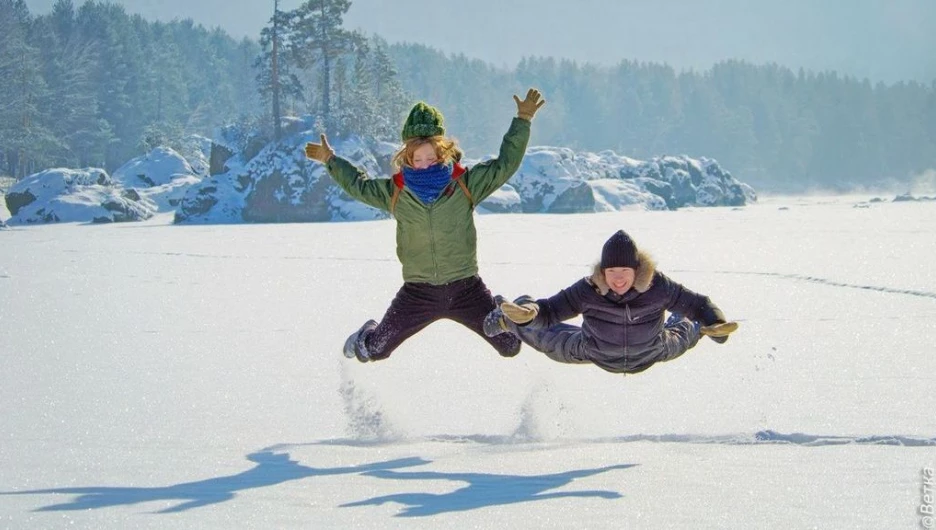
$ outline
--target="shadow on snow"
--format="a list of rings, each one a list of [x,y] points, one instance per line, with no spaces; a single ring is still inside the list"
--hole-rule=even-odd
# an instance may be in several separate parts
[[[160,514],[180,512],[232,500],[239,491],[267,487],[311,477],[347,474],[355,474],[393,480],[443,480],[468,483],[466,487],[444,494],[418,493],[401,493],[343,504],[342,507],[378,505],[388,502],[396,502],[407,506],[398,516],[424,516],[485,507],[566,497],[593,497],[612,499],[623,497],[619,492],[597,490],[549,493],[578,479],[617,469],[634,467],[630,464],[542,475],[507,475],[476,473],[402,472],[396,469],[428,464],[432,462],[415,456],[356,466],[317,468],[303,465],[291,459],[288,453],[277,452],[276,447],[248,454],[246,459],[257,464],[253,468],[237,474],[161,487],[122,487],[98,486],[53,488],[12,492],[0,492],[0,495],[76,494],[71,501],[36,508],[37,512],[89,510],[162,501],[180,501],[176,505],[155,512]]]
[[[155,513],[176,513],[233,499],[238,491],[272,486],[287,482],[311,477],[379,471],[425,464],[430,462],[416,457],[392,460],[365,465],[333,468],[315,468],[303,465],[291,459],[288,454],[264,450],[247,455],[247,459],[256,463],[255,467],[238,474],[162,487],[76,487],[56,488],[16,492],[0,492],[0,495],[53,494],[74,494],[78,496],[69,502],[42,507],[35,511],[64,511],[94,509],[159,501],[183,501],[178,505],[161,510]]]
[[[556,492],[548,492],[567,485],[575,480],[613,470],[630,468],[637,464],[623,464],[598,468],[543,475],[507,475],[480,473],[402,472],[390,470],[374,470],[363,474],[393,480],[441,480],[464,483],[468,485],[444,494],[411,492],[381,496],[342,505],[344,507],[379,505],[389,502],[394,502],[407,506],[396,517],[413,517],[437,515],[442,513],[472,510],[485,507],[568,497],[614,499],[623,497],[619,492],[603,490],[591,490]]]

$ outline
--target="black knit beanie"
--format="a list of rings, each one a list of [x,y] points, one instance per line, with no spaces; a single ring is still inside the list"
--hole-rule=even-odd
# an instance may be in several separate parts
[[[619,230],[609,238],[603,246],[600,264],[600,269],[605,269],[615,267],[626,267],[635,269],[640,265],[636,245],[629,235],[622,230]]]

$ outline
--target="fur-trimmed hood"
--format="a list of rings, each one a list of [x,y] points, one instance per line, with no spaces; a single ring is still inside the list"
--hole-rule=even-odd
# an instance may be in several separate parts
[[[635,279],[632,288],[640,293],[646,292],[652,284],[653,278],[656,271],[656,262],[648,253],[642,250],[638,250],[638,256],[640,264],[635,270]],[[606,282],[599,262],[594,265],[592,274],[590,278],[590,282],[602,296],[606,295],[611,289]]]

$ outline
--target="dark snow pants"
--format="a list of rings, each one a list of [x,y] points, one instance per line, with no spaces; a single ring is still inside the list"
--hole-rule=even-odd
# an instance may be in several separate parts
[[[496,306],[490,292],[479,276],[473,276],[442,285],[408,282],[403,284],[375,329],[365,337],[364,344],[372,361],[387,358],[401,343],[433,322],[442,319],[449,319],[466,326],[488,342],[501,356],[510,357],[518,355],[521,345],[517,337],[508,333],[488,338],[483,331],[483,319]]]
[[[625,357],[597,356],[589,352],[585,335],[581,327],[562,323],[546,328],[530,328],[509,322],[508,326],[523,342],[555,361],[570,364],[583,364],[592,363],[610,372],[617,373],[636,373],[644,371],[655,363],[675,359],[696,345],[700,336],[697,326],[686,318],[675,324],[664,328],[661,334],[660,348],[655,352],[634,352],[634,357],[640,360],[636,363],[631,362]]]

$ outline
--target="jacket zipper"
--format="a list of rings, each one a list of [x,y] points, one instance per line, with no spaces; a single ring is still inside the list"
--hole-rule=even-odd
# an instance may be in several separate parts
[[[630,309],[629,305],[625,305],[625,312],[627,321],[624,327],[624,337],[623,354],[625,366],[626,368],[628,364],[627,354],[628,352],[628,347],[627,345],[628,339],[627,335],[628,327],[632,321]]]
[[[433,270],[433,279],[437,282],[439,278],[439,269],[436,257],[436,242],[434,234],[433,221],[433,212],[435,203],[429,205],[427,211],[429,232],[430,244],[430,252]]]
[[[433,214],[435,206],[437,205],[444,196],[450,195],[449,190],[454,183],[449,183],[440,193],[436,200],[429,204],[427,209],[430,243],[430,251],[432,259],[433,273],[433,278],[437,281],[439,280],[440,276],[436,253],[436,240],[434,235],[433,222]]]

